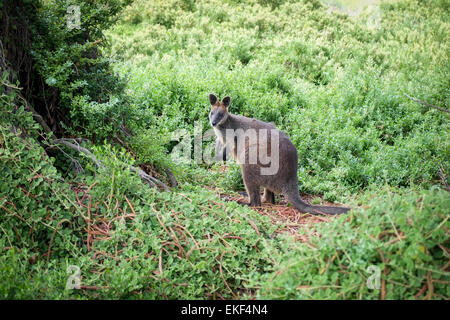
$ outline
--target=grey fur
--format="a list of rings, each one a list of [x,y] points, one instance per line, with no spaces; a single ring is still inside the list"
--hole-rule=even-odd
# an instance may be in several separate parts
[[[233,156],[236,160],[240,156],[244,157],[245,161],[240,163],[241,167],[243,180],[250,202],[250,206],[261,206],[261,202],[260,187],[264,187],[264,195],[262,201],[267,202],[274,203],[274,194],[283,194],[294,206],[298,211],[314,214],[339,214],[347,212],[350,208],[326,206],[313,206],[303,201],[300,197],[298,191],[298,179],[297,175],[298,161],[297,149],[285,134],[281,131],[277,129],[273,123],[267,123],[259,120],[238,115],[233,115],[229,113],[227,108],[230,103],[230,97],[225,97],[221,102],[212,94],[210,95],[211,109],[209,118],[216,135],[216,159],[221,160],[227,160]],[[238,148],[236,136],[233,141],[226,141],[226,133],[227,129],[237,130],[242,129],[245,131],[252,128],[258,132],[256,145],[267,145],[268,152],[272,155],[271,134],[271,130],[275,130],[279,138],[279,161],[280,165],[278,171],[272,175],[265,175],[261,174],[261,168],[269,166],[262,164],[259,160],[256,164],[249,161],[249,152],[252,146],[249,142],[251,140],[245,140],[245,144],[244,148]],[[266,139],[258,133],[260,129],[265,129],[268,133]],[[244,156],[239,153],[245,152]]]

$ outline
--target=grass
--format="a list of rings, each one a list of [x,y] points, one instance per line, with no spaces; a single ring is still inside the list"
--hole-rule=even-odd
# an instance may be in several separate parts
[[[118,23],[106,32],[110,46],[102,50],[114,60],[114,69],[128,80],[126,91],[130,101],[128,125],[136,135],[127,142],[129,149],[85,143],[109,167],[99,170],[87,159],[79,159],[86,171],[66,182],[54,168],[54,159],[42,157],[43,149],[30,142],[24,150],[20,139],[2,127],[0,139],[2,146],[0,171],[6,172],[0,203],[3,211],[1,246],[0,271],[0,294],[1,298],[218,299],[449,299],[448,209],[450,205],[448,182],[450,151],[448,114],[412,102],[404,93],[442,107],[449,106],[449,8],[445,1],[413,1],[379,2],[380,24],[373,28],[370,11],[352,16],[328,9],[328,4],[355,11],[355,1],[253,1],[137,1],[126,9]],[[232,96],[230,112],[273,122],[291,137],[299,152],[299,191],[314,203],[335,201],[355,208],[349,214],[317,223],[308,222],[285,233],[292,221],[245,207],[235,202],[221,200],[219,194],[235,195],[243,186],[237,164],[174,164],[168,155],[177,144],[169,138],[177,128],[193,133],[195,121],[208,128],[208,93]],[[181,185],[170,192],[155,192],[132,173],[123,170],[123,162],[150,165],[158,171],[171,167]],[[80,266],[82,288],[71,290],[66,288],[68,265]],[[368,286],[374,269],[379,271],[379,289]],[[10,119],[5,115],[1,119],[5,128]],[[2,114],[9,115],[2,98]],[[48,178],[34,179],[37,172]],[[30,116],[24,126],[32,127]]]

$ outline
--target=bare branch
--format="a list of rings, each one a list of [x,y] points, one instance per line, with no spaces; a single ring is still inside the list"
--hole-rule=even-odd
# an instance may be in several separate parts
[[[147,174],[146,172],[139,168],[129,165],[129,169],[132,171],[137,173],[140,177],[151,185],[155,186],[154,182],[155,183],[164,189],[164,191],[170,191],[170,188],[165,184],[159,180]]]
[[[408,94],[404,93],[405,96],[411,100],[415,102],[431,108],[434,108],[441,111],[445,112],[450,113],[450,110],[448,109],[436,106],[421,100],[410,96]]]
[[[34,119],[36,121],[41,125],[46,133],[50,133],[52,131],[45,121],[43,117],[35,110],[27,100],[23,97],[21,93],[18,93],[19,99],[20,97],[23,101],[25,105],[25,109],[30,112],[31,112]]]
[[[170,169],[168,167],[165,171],[167,176],[168,176],[169,179],[172,187],[174,187],[174,188],[178,186],[178,183],[174,175]]]
[[[92,152],[85,148],[80,146],[76,139],[67,139],[64,138],[60,139],[55,139],[52,141],[56,144],[61,144],[66,146],[72,149],[85,154],[95,163],[98,168],[104,168],[104,166],[95,156]],[[170,191],[170,188],[165,184],[159,180],[149,175],[141,169],[130,165],[128,165],[128,169],[138,174],[141,179],[152,187],[157,187],[157,185],[164,189],[166,191]]]
[[[74,143],[69,142],[69,139],[65,139],[63,138],[61,139],[55,139],[52,141],[56,144],[61,144],[79,152],[81,152],[88,156],[96,165],[97,167],[102,168],[104,167],[102,163],[95,157],[95,155],[85,148],[80,146],[77,142],[76,146]],[[77,141],[73,139],[72,139],[75,143]]]

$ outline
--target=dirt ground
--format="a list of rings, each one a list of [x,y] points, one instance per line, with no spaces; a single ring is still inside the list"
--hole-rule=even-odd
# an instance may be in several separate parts
[[[336,216],[328,215],[314,215],[300,212],[293,207],[282,197],[277,197],[277,202],[274,204],[263,203],[261,207],[256,207],[252,209],[263,215],[269,216],[274,224],[279,224],[281,221],[280,227],[277,232],[287,233],[293,236],[298,240],[303,242],[307,242],[310,235],[316,235],[314,225],[320,223],[326,223],[336,218]],[[220,198],[225,201],[235,201],[241,204],[245,205],[249,202],[245,192],[240,192],[240,195],[219,194]],[[303,194],[301,196],[303,200],[309,203],[318,196]],[[333,203],[321,200],[320,205],[333,206],[339,206],[340,204]],[[299,230],[301,229],[308,229],[309,236]]]

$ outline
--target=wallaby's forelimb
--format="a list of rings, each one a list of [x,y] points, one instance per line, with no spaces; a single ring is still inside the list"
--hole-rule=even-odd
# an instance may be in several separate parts
[[[226,147],[221,143],[219,139],[216,139],[215,154],[215,159],[218,161],[225,161],[227,160],[226,153]]]

